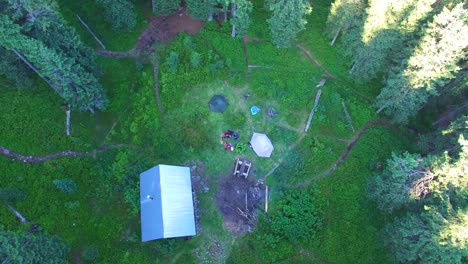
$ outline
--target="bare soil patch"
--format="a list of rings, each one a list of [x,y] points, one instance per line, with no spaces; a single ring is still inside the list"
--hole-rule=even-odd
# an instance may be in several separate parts
[[[151,47],[156,41],[166,43],[172,40],[177,35],[182,32],[192,35],[196,35],[204,25],[203,21],[194,19],[185,13],[187,8],[183,7],[176,12],[177,13],[165,16],[148,16],[148,28],[142,33],[138,39],[134,49],[138,51],[143,51]]]
[[[247,232],[251,232],[255,228],[257,217],[256,209],[260,207],[264,196],[260,183],[252,177],[245,178],[241,177],[237,177],[229,173],[228,175],[220,179],[218,191],[216,195],[216,200],[220,210],[223,215],[226,228],[232,233],[236,235],[242,235]]]

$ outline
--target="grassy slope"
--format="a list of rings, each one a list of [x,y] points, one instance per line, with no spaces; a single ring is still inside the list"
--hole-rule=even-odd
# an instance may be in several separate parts
[[[226,259],[234,239],[225,229],[213,198],[216,191],[216,182],[231,169],[234,155],[223,150],[218,142],[219,133],[230,127],[240,132],[242,141],[247,141],[252,130],[269,133],[276,148],[271,159],[259,159],[249,152],[244,154],[255,162],[256,176],[261,177],[283,158],[286,162],[267,180],[273,188],[272,199],[278,198],[280,189],[288,188],[328,168],[340,155],[346,145],[335,138],[348,139],[352,136],[341,109],[341,99],[346,102],[356,128],[362,127],[367,121],[375,118],[371,107],[352,92],[344,65],[335,51],[328,47],[328,41],[321,33],[328,5],[316,6],[307,31],[301,34],[299,41],[333,74],[343,79],[347,86],[342,81],[328,80],[322,96],[321,103],[308,136],[298,148],[291,150],[287,148],[298,139],[298,132],[285,128],[301,129],[311,105],[306,102],[316,94],[312,87],[321,79],[322,70],[309,62],[296,48],[277,51],[269,42],[248,43],[250,64],[275,67],[271,69],[253,69],[248,77],[243,67],[244,62],[241,41],[228,38],[228,29],[219,29],[212,24],[200,33],[219,52],[226,65],[230,59],[231,69],[211,74],[206,66],[216,61],[214,54],[199,37],[190,38],[196,47],[190,49],[186,48],[186,37],[181,36],[163,51],[160,78],[162,100],[167,114],[163,119],[155,106],[150,67],[136,68],[134,61],[98,59],[105,72],[102,79],[111,103],[106,113],[93,117],[87,114],[73,115],[73,138],[64,138],[64,112],[59,108],[60,100],[49,89],[42,87],[36,90],[4,92],[0,97],[2,110],[0,136],[0,144],[24,153],[41,154],[67,149],[87,150],[106,141],[132,143],[138,151],[128,154],[145,168],[160,162],[178,164],[195,159],[201,160],[211,181],[210,192],[199,195],[202,212],[202,233],[190,241],[154,242],[142,244],[138,242],[139,222],[123,201],[122,183],[118,180],[116,150],[95,158],[66,158],[32,166],[0,158],[0,167],[6,168],[0,187],[13,186],[25,190],[30,198],[15,205],[25,216],[42,225],[46,231],[62,236],[77,252],[85,245],[96,244],[100,250],[100,263],[166,263],[173,257],[172,262],[193,263],[192,250],[198,249],[204,260],[218,262]],[[375,209],[363,201],[363,190],[370,171],[369,160],[376,159],[383,160],[396,145],[397,137],[386,129],[371,129],[357,145],[342,167],[328,178],[320,181],[317,186],[328,202],[324,214],[325,228],[318,238],[300,246],[330,261],[340,263],[376,262],[381,254],[375,232],[381,223]],[[89,45],[96,46],[95,42],[74,18],[74,13],[79,13],[103,40],[110,50],[126,50],[132,47],[146,22],[140,19],[137,31],[125,34],[113,33],[91,1],[77,2],[62,0],[61,11]],[[274,248],[265,247],[254,238],[263,232],[261,226],[255,233],[237,241],[231,255],[232,262],[258,263],[260,255],[280,252],[278,259],[291,263],[311,263],[315,258],[297,253],[298,247],[284,240]],[[212,94],[226,94],[231,105],[224,115],[208,112],[206,104]],[[249,35],[262,38],[269,38],[265,20],[269,13],[257,9]],[[59,193],[51,183],[54,178],[73,178],[78,183],[78,193],[69,196]],[[278,109],[280,115],[272,120],[260,116],[250,117],[246,110],[251,104]],[[165,59],[170,50],[177,51],[182,59],[176,75],[169,71]],[[21,228],[16,219],[2,206],[0,212],[1,223],[10,229]],[[189,61],[192,49],[202,54],[205,67],[195,70],[191,68]],[[214,256],[207,253],[217,241],[223,245],[224,253]],[[64,203],[78,200],[81,206],[75,210],[64,209]],[[253,95],[243,106],[241,94],[248,91]],[[114,122],[118,122],[112,133],[106,138],[107,133]],[[298,157],[302,157],[300,169],[296,165]],[[143,11],[142,3],[138,9],[141,19]],[[261,1],[255,1],[256,7],[262,6]],[[229,80],[229,86],[224,83],[225,78]],[[132,164],[124,164],[126,170]]]

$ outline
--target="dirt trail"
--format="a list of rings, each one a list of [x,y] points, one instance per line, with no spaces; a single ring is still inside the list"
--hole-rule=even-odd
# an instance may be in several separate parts
[[[133,48],[127,51],[122,52],[99,50],[96,51],[97,54],[105,57],[114,58],[138,58],[141,53],[149,53],[154,51],[154,45],[156,42],[164,44],[169,42],[175,38],[180,33],[184,32],[190,35],[196,35],[204,25],[203,21],[194,19],[185,13],[187,8],[183,7],[173,14],[165,16],[147,16],[148,23],[148,27],[142,32]]]
[[[387,121],[383,120],[372,120],[367,123],[355,136],[340,157],[330,168],[318,175],[314,177],[309,179],[303,183],[298,186],[303,188],[309,186],[313,182],[317,180],[325,177],[329,175],[333,172],[345,161],[352,149],[355,145],[368,129],[374,126],[385,126],[397,131],[398,133],[403,134],[398,127],[396,127]]]
[[[99,148],[92,151],[86,152],[78,152],[69,150],[43,156],[26,156],[16,152],[12,151],[9,149],[0,146],[0,155],[3,155],[9,158],[15,159],[22,162],[27,163],[41,163],[51,159],[54,159],[67,156],[71,156],[75,157],[80,156],[95,156],[96,154],[104,152],[113,149],[128,147],[130,145],[122,144],[114,144],[116,145],[104,146]]]
[[[312,62],[317,66],[323,70],[325,75],[326,76],[333,79],[338,79],[324,68],[321,64],[311,53],[311,52],[306,49],[302,46],[298,44],[295,46]]]

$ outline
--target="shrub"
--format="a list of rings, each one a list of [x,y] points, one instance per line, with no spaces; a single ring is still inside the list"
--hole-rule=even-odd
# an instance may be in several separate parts
[[[71,202],[66,202],[65,205],[66,208],[73,211],[74,210],[78,209],[80,206],[80,202],[78,201],[75,201]]]
[[[191,55],[190,62],[192,67],[195,68],[199,68],[201,65],[201,55],[199,53],[195,52],[194,51]]]
[[[291,241],[310,239],[314,236],[321,227],[321,218],[320,220],[321,209],[320,205],[315,198],[315,194],[311,191],[293,190],[295,191],[289,191],[284,194],[278,204],[278,210],[274,215],[272,222],[272,229],[274,233],[285,236]]]
[[[97,246],[95,245],[87,245],[83,251],[82,255],[83,259],[87,260],[88,261],[93,261],[97,259],[99,255],[99,250]]]
[[[168,61],[168,65],[171,72],[174,73],[178,70],[177,69],[179,62],[179,56],[177,52],[171,51],[169,55]]]
[[[54,181],[53,179],[53,184],[61,191],[67,194],[71,194],[75,192],[76,192],[77,188],[76,183],[71,179],[55,179]]]

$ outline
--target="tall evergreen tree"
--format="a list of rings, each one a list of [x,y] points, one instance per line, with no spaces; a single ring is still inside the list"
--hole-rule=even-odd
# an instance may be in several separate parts
[[[73,107],[79,110],[91,110],[94,108],[102,109],[105,105],[105,101],[102,88],[97,79],[76,62],[73,58],[68,58],[45,46],[42,42],[22,34],[20,26],[16,25],[6,15],[0,15],[0,46],[7,50],[12,51],[40,75],[65,101]]]
[[[247,30],[251,22],[250,13],[252,12],[253,6],[251,2],[247,0],[233,0],[235,1],[230,1],[232,6],[231,11],[232,17],[230,21],[233,28],[232,31],[232,37],[239,36],[244,36],[247,32]]]
[[[401,217],[396,218],[392,223],[386,225],[384,230],[384,242],[391,250],[396,262],[401,263],[432,263],[436,264],[441,263],[464,263],[468,258],[468,252],[466,249],[468,242],[468,238],[466,232],[466,225],[468,225],[468,213],[466,210],[454,211],[445,216],[433,209],[427,209],[429,210],[421,213],[408,213]]]
[[[172,13],[179,9],[181,4],[182,0],[152,0],[152,4],[153,12],[159,15],[167,15]]]
[[[462,2],[451,9],[446,8],[434,18],[434,21],[430,23],[424,35],[419,44],[414,50],[410,58],[392,69],[379,96],[377,97],[376,104],[379,112],[385,109],[386,113],[392,115],[395,122],[406,123],[410,117],[414,116],[422,105],[427,101],[430,96],[438,96],[437,90],[447,84],[450,79],[455,78],[460,69],[458,63],[467,56],[468,36],[468,13]]]
[[[128,32],[134,29],[136,25],[136,15],[134,6],[132,2],[128,0],[96,0],[104,9],[104,15],[107,21],[111,23],[113,31],[119,31]]]
[[[329,15],[327,19],[327,26],[326,30],[330,35],[332,39],[331,44],[333,46],[339,34],[343,34],[347,32],[351,28],[360,27],[363,22],[363,17],[365,13],[366,4],[366,0],[337,0],[332,3]]]
[[[187,11],[189,15],[196,19],[205,20],[211,21],[213,19],[213,15],[217,10],[216,6],[219,2],[216,0],[186,0],[187,7]]]
[[[272,36],[272,43],[278,48],[284,48],[289,47],[294,44],[297,34],[304,29],[307,22],[304,16],[310,13],[312,9],[308,1],[304,0],[268,0],[267,3],[269,10],[273,12],[272,17],[268,21],[269,26]]]
[[[352,54],[353,67],[349,72],[360,79],[369,80],[387,68],[392,59],[400,59],[409,55],[401,51],[405,51],[402,47],[408,46],[407,42],[417,38],[417,32],[421,23],[429,14],[432,10],[432,6],[436,0],[405,0],[399,1],[377,0],[370,1],[366,16],[359,39],[355,39],[354,41],[361,44],[354,47],[354,50],[347,52]]]
[[[55,264],[68,263],[67,259],[67,255],[69,251],[69,247],[56,237],[45,234],[37,234],[35,235],[27,233],[18,233],[4,230],[0,225],[0,263],[10,264],[17,263],[46,263]]]
[[[5,87],[28,88],[32,87],[33,81],[31,77],[30,70],[19,58],[12,53],[1,47],[0,48],[0,76],[4,76],[7,79],[8,83],[1,85]]]

